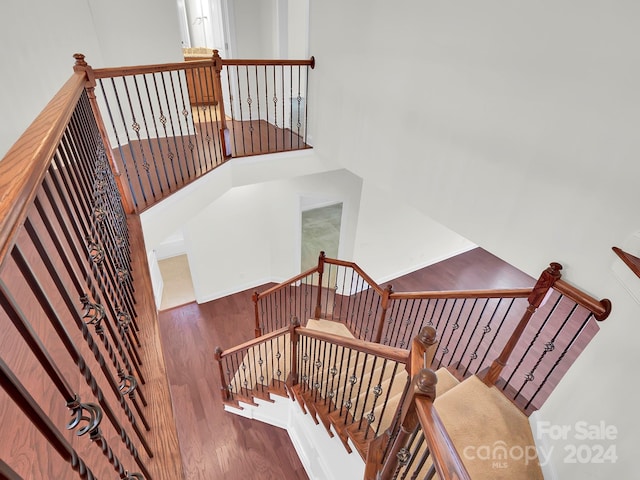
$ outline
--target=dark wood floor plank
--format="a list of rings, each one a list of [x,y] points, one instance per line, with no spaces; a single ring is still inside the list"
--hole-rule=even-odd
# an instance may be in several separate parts
[[[228,348],[253,338],[253,306],[251,295],[254,290],[262,291],[273,285],[269,284],[200,305],[194,303],[159,313],[161,337],[164,349],[187,479],[207,479],[211,478],[240,479],[252,478],[271,479],[303,479],[307,477],[286,431],[224,412],[220,392],[220,382],[213,354],[216,346]],[[531,286],[535,280],[482,249],[474,250],[406,275],[392,282],[396,291],[413,291],[451,289],[511,288]],[[367,265],[360,265],[366,271]]]

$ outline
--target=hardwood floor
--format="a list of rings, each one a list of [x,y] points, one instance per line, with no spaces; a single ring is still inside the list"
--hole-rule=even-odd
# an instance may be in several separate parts
[[[271,285],[266,285],[201,305],[194,303],[159,313],[160,330],[175,413],[186,479],[243,479],[250,478],[273,479],[303,479],[307,476],[297,456],[286,431],[224,412],[220,392],[220,382],[213,354],[216,346],[227,348],[253,338],[253,305],[250,297],[254,290],[260,291]],[[487,252],[479,248],[391,281],[396,290],[415,291],[434,289],[468,289],[526,287],[534,283],[533,279]]]

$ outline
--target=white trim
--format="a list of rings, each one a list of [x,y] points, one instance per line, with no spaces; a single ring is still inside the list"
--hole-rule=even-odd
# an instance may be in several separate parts
[[[155,250],[148,253],[147,258],[154,297],[157,309],[159,309],[161,304],[163,294],[164,284],[161,272],[159,266],[158,261]]]
[[[287,280],[287,278],[275,277],[264,277],[264,278],[231,287],[227,289],[221,290],[205,297],[198,297],[196,294],[196,303],[201,304],[215,300],[231,295],[269,283],[274,283],[279,284]]]
[[[272,425],[281,428],[286,429],[294,447],[308,475],[311,480],[341,480],[347,478],[363,478],[365,465],[354,445],[350,444],[352,451],[351,455],[347,452],[337,434],[332,428],[333,438],[328,434],[322,423],[315,424],[310,414],[305,414],[297,403],[288,398],[271,395],[273,403],[258,399],[253,399],[258,406],[251,405],[240,402],[241,410],[227,405],[224,407],[227,412]]]

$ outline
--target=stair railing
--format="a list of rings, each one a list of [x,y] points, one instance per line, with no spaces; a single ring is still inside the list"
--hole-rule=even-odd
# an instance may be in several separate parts
[[[79,67],[0,162],[0,322],[4,344],[1,362],[1,384],[11,400],[15,414],[7,423],[7,429],[26,432],[37,428],[43,434],[29,447],[46,460],[57,452],[81,478],[107,475],[101,455],[106,458],[109,472],[112,468],[123,478],[150,478],[149,463],[154,454],[145,432],[150,430],[145,411],[144,383],[136,333],[139,329],[131,268],[131,254],[127,221],[116,178],[112,174],[91,100],[92,79]],[[92,453],[85,448],[86,433],[99,448]],[[80,439],[60,433],[65,429],[75,429]],[[13,469],[14,458],[6,457],[7,469]],[[126,474],[124,465],[141,473]],[[43,474],[49,475],[48,466],[41,465]],[[68,410],[56,408],[64,400]],[[73,420],[66,419],[69,410]]]
[[[222,59],[214,49],[210,58],[167,64],[92,69],[86,62],[83,54],[76,54],[76,70],[85,71],[95,87],[95,103],[99,126],[110,159],[117,176],[121,176],[131,211],[141,211],[234,157],[281,152],[309,148],[307,141],[307,117],[309,69],[315,68],[315,60],[250,60]]]
[[[355,263],[328,258],[321,252],[317,266],[286,282],[254,296],[257,335],[288,324],[296,316],[304,326],[308,318],[331,319],[343,323],[356,338],[405,349],[424,326],[433,326],[438,330],[441,340],[434,359],[434,367],[447,366],[461,379],[474,374],[483,376],[493,367],[488,382],[496,383],[527,415],[540,407],[571,364],[598,330],[597,322],[606,319],[612,307],[608,299],[598,300],[570,285],[559,277],[546,288],[542,283],[547,274],[543,273],[537,284],[526,288],[488,290],[396,292],[389,286],[382,288]],[[551,268],[559,270],[562,266],[554,263]]]
[[[407,478],[410,473],[412,478],[433,478],[436,472],[440,478],[466,480],[470,477],[454,445],[433,405],[436,395],[437,376],[430,367],[437,345],[436,330],[428,326],[423,328],[418,336],[413,339],[411,350],[410,365],[411,380],[406,394],[398,409],[398,418],[386,436],[382,436],[370,445],[365,471],[365,480],[388,480],[394,478]]]

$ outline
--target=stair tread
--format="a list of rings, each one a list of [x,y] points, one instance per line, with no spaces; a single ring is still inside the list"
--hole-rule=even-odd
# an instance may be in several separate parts
[[[508,450],[517,446],[525,451],[536,448],[528,418],[495,387],[487,387],[476,375],[466,379],[454,388],[436,398],[435,403],[436,410],[470,474],[471,478],[496,480],[503,479],[544,479],[538,461],[525,458],[497,458],[481,459],[482,455],[464,455],[472,449],[481,447],[498,448],[503,445]],[[495,468],[495,462],[501,462],[501,468]]]
[[[453,376],[449,370],[445,367],[441,367],[435,372],[438,379],[436,386],[436,398],[438,398],[442,395],[450,390],[460,384],[459,380]]]

